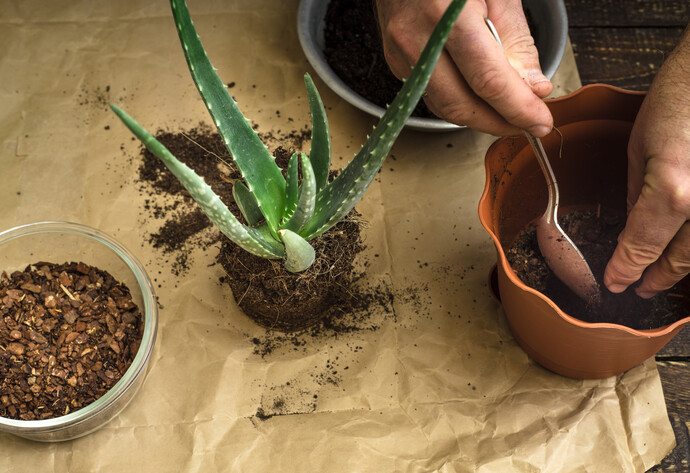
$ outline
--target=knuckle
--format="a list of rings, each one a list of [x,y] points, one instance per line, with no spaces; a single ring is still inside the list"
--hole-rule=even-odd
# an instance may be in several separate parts
[[[506,94],[508,87],[508,82],[504,74],[494,67],[488,66],[486,67],[480,67],[476,68],[476,72],[472,73],[468,80],[475,92],[485,100],[490,102],[502,99]]]
[[[638,270],[647,266],[657,260],[658,254],[655,249],[647,246],[626,244],[620,245],[620,247],[625,261],[629,262],[629,264]]]
[[[385,44],[405,45],[406,41],[409,36],[409,27],[406,22],[401,21],[397,19],[392,19],[387,25],[385,29],[382,33],[384,45]]]
[[[687,192],[689,187],[687,182],[677,182],[679,179],[673,179],[674,182],[670,183],[668,190],[668,197],[667,195],[669,209],[673,213],[679,214],[687,217],[690,213],[690,194]]]
[[[677,260],[672,258],[667,260],[665,267],[667,274],[676,280],[680,280],[681,279],[690,272],[690,260]]]
[[[607,265],[606,272],[607,278],[612,282],[619,284],[629,285],[637,281],[641,275],[641,271],[635,271],[631,272],[625,265],[618,260],[614,259]]]
[[[450,122],[459,125],[470,126],[473,124],[473,120],[476,116],[476,112],[470,107],[465,106],[466,104],[460,104],[453,102],[449,102],[435,103],[427,102],[432,112]]]
[[[530,62],[530,65],[538,64],[538,53],[534,39],[530,34],[516,34],[514,38],[509,45],[505,46],[510,49],[511,55],[515,55],[523,62]]]
[[[672,241],[668,251],[662,257],[665,263],[666,272],[679,279],[690,273],[690,244],[680,241],[676,243]]]
[[[680,215],[686,218],[690,216],[690,175],[686,172],[684,172],[672,164],[670,165],[662,160],[655,160],[652,158],[648,163],[648,172],[651,171],[651,175],[645,175],[642,192],[648,199],[662,199],[668,211],[674,214]]]

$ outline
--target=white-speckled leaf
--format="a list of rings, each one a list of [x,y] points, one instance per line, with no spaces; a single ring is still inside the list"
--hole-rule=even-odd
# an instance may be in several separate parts
[[[273,157],[261,141],[217,74],[206,53],[195,29],[184,0],[171,0],[173,14],[182,46],[191,74],[203,100],[206,105],[223,140],[238,167],[247,186],[254,195],[263,214],[277,239],[276,232],[285,207],[285,180]]]
[[[318,193],[316,200],[316,207],[313,218],[301,233],[308,240],[325,232],[349,213],[362,196],[377,174],[407,119],[411,114],[423,93],[450,31],[466,0],[453,0],[432,33],[418,61],[407,80],[376,126],[360,151],[340,175]]]
[[[297,233],[308,223],[314,213],[316,192],[316,182],[314,172],[309,159],[305,153],[301,153],[302,175],[302,182],[300,187],[298,203],[292,215],[284,223],[281,227]]]
[[[233,196],[242,214],[249,225],[254,226],[261,221],[264,217],[254,196],[242,181],[238,180],[234,182],[232,190]]]
[[[290,217],[294,212],[297,205],[299,194],[299,184],[298,179],[299,169],[299,162],[298,153],[293,153],[288,163],[286,175],[286,200],[284,213],[283,217],[286,219]]]
[[[266,238],[265,233],[241,224],[209,186],[191,169],[172,155],[170,151],[127,114],[112,104],[111,108],[123,122],[143,143],[154,155],[161,159],[166,166],[180,181],[210,219],[228,238],[247,251],[261,257],[274,259],[283,257],[284,253],[283,245],[273,238]]]
[[[315,252],[313,248],[307,241],[297,234],[287,229],[281,229],[279,232],[285,246],[285,268],[291,272],[300,272],[305,270],[311,266],[315,259]]]
[[[331,145],[327,117],[324,106],[317,89],[309,74],[305,74],[305,84],[307,92],[310,109],[312,127],[311,146],[309,156],[315,174],[317,192],[327,185],[330,171],[331,161]]]

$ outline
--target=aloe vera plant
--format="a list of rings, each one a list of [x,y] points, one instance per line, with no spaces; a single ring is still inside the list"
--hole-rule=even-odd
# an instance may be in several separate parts
[[[269,152],[240,110],[210,62],[192,22],[185,0],[171,0],[173,15],[190,72],[219,132],[244,180],[235,182],[233,195],[247,224],[240,223],[205,182],[187,166],[179,161],[158,141],[119,107],[111,105],[113,111],[153,154],[157,156],[182,183],[220,231],[241,248],[261,257],[284,260],[287,271],[298,272],[307,269],[315,260],[315,253],[308,241],[325,232],[348,214],[360,199],[377,174],[393,144],[423,93],[452,26],[467,0],[453,0],[433,32],[416,65],[401,89],[359,152],[343,171],[330,182],[331,146],[327,119],[323,103],[308,73],[305,78],[312,123],[311,153],[293,154],[288,164],[285,178]],[[302,180],[298,179],[301,166]]]

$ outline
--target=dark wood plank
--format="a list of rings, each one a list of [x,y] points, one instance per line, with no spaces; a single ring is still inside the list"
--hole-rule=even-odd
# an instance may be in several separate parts
[[[587,27],[626,27],[637,26],[648,27],[681,26],[687,25],[690,8],[690,3],[686,0],[565,0],[570,28]]]
[[[570,37],[577,65],[583,84],[601,82],[632,90],[647,90],[659,68],[668,54],[677,45],[684,30],[681,26],[671,28],[575,28],[569,30]]]
[[[602,82],[633,90],[647,90],[663,61],[678,42],[688,22],[690,7],[690,0],[565,0],[569,22],[569,34],[581,79],[584,84]],[[669,416],[675,433],[677,445],[661,464],[651,469],[652,473],[671,472],[690,472],[690,436],[688,429],[690,422],[690,327],[686,327],[663,349],[658,353],[656,358]]]
[[[669,417],[675,433],[677,445],[669,455],[660,464],[648,471],[652,473],[671,472],[677,473],[690,472],[690,435],[688,427],[690,416],[690,362],[663,361],[657,363],[662,382]]]
[[[662,361],[672,359],[685,359],[690,362],[690,326],[685,326],[657,355],[657,360]],[[688,370],[688,377],[690,377],[690,367]]]

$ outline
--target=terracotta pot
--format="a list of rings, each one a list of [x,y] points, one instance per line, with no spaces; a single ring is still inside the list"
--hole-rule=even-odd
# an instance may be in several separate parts
[[[505,252],[523,229],[545,210],[547,195],[545,180],[524,136],[498,139],[486,154],[486,185],[479,204],[479,219],[494,241],[498,258],[496,273],[499,295],[514,337],[529,356],[546,368],[562,375],[577,378],[601,378],[622,373],[655,354],[690,321],[688,316],[671,325],[651,330],[636,330],[617,324],[583,322],[565,313],[548,297],[522,283],[508,263]],[[561,208],[564,212],[573,207],[594,207],[599,203],[618,206],[625,212],[627,165],[627,143],[632,125],[644,97],[644,93],[627,91],[603,84],[594,84],[549,102],[556,126],[563,136],[563,148],[571,159],[558,159],[562,139],[554,131],[543,141],[560,185]],[[682,291],[690,295],[690,287],[686,284]]]

